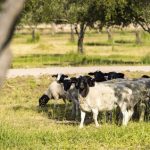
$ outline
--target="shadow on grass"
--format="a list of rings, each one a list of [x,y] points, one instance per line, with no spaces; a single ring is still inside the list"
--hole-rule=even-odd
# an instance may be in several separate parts
[[[37,107],[37,112],[40,113],[45,113],[43,114],[47,115],[48,118],[51,119],[58,121],[59,123],[62,122],[63,124],[64,120],[68,123],[71,124],[69,123],[74,123],[75,117],[76,116],[72,116],[70,106],[72,104],[67,104],[67,106],[64,105],[66,104],[57,104],[55,107],[54,104],[48,104],[44,107]]]
[[[15,112],[16,111],[24,110],[27,111],[32,109],[29,107],[24,106],[20,105],[15,105],[17,106],[13,106],[12,108]],[[35,109],[34,108],[34,110],[35,110]]]
[[[135,44],[135,42],[130,40],[115,40],[115,43],[122,44]]]
[[[89,59],[91,58],[85,58],[87,57],[83,58],[81,62],[74,62],[70,63],[70,65],[75,66],[81,65],[94,64],[92,65],[103,64],[109,65],[114,64],[127,64],[128,65],[139,64],[140,62],[127,61],[119,60],[115,60],[103,59],[97,58],[91,59],[93,58]]]
[[[86,43],[85,44],[85,45],[90,46],[111,46],[112,44],[113,43],[105,42],[101,43],[103,42],[88,42]]]
[[[113,46],[111,45],[118,46],[120,44],[135,44],[135,42],[130,40],[115,40],[113,44],[113,42],[89,42],[85,43],[85,45],[90,46]]]
[[[47,117],[48,115],[49,120],[50,119],[56,120],[54,121],[58,124],[72,125],[76,125],[77,126],[79,124],[80,120],[80,112],[79,114],[75,119],[75,116],[72,116],[71,111],[71,109],[67,108],[65,110],[65,104],[57,104],[57,106],[55,109],[53,104],[49,104],[47,105],[46,106],[41,108],[42,107],[38,107],[37,109],[38,113],[44,113]],[[93,121],[92,115],[91,113],[87,113],[86,115],[85,122],[86,125],[91,124]],[[70,103],[69,106],[70,108]]]
[[[49,119],[52,119],[56,121],[56,123],[60,124],[73,125],[78,125],[81,119],[80,118],[80,112],[79,114],[76,119],[75,116],[71,116],[71,109],[68,109],[68,107],[65,111],[65,104],[58,104],[56,108],[54,110],[53,104],[49,104],[47,105],[46,106],[42,108],[40,107],[37,109],[38,113],[43,113],[41,114],[45,113],[46,117],[47,115]],[[113,114],[112,118],[106,118],[108,117],[106,112],[99,112],[98,119],[101,125],[102,124],[106,124],[104,123],[111,124],[115,124],[119,126],[120,126],[120,121],[121,120],[117,119],[118,121],[113,121],[116,120],[116,119],[114,118],[118,116],[114,115],[116,112],[116,110],[115,110],[111,112],[113,113]],[[84,123],[84,124],[88,125],[92,123],[94,123],[93,118],[92,112],[88,112],[86,113],[86,117]]]

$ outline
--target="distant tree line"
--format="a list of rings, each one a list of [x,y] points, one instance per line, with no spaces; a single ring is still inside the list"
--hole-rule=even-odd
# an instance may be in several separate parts
[[[149,0],[141,0],[143,1],[137,0],[26,0],[22,14],[21,24],[27,24],[31,27],[32,31],[32,38],[36,37],[35,36],[35,29],[39,23],[51,23],[53,26],[53,23],[67,23],[71,25],[72,40],[74,39],[73,32],[77,33],[78,39],[78,53],[84,53],[83,45],[84,37],[87,27],[94,28],[96,24],[100,31],[104,27],[106,28],[111,41],[111,33],[110,29],[114,26],[125,27],[132,23],[135,26],[141,26],[146,32],[150,33],[150,4]]]

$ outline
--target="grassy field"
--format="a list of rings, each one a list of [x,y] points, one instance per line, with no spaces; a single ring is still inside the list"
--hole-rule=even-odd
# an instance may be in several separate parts
[[[135,42],[135,33],[127,31],[118,31],[113,33],[114,40],[111,42],[107,42],[107,35],[105,32],[101,33],[88,32],[85,36],[84,47],[85,51],[84,55],[77,55],[77,37],[74,43],[70,42],[70,34],[64,34],[58,33],[54,35],[38,35],[38,41],[32,43],[31,35],[22,35],[16,34],[13,39],[11,46],[13,50],[14,57],[12,65],[13,68],[19,68],[23,67],[27,68],[32,67],[45,67],[53,65],[67,66],[70,65],[74,66],[85,65],[111,65],[115,64],[120,65],[120,64],[129,65],[145,65],[150,64],[150,35],[145,33],[141,33],[142,43],[138,45]]]
[[[79,149],[77,150],[86,149],[98,150],[115,149],[150,149],[150,123],[148,122],[139,123],[130,121],[129,125],[126,127],[120,127],[115,124],[109,124],[103,123],[101,127],[96,128],[92,120],[82,129],[78,129],[79,120],[76,122],[71,120],[70,117],[71,109],[69,103],[67,111],[64,111],[64,104],[62,100],[57,102],[58,106],[54,111],[53,106],[54,102],[53,100],[49,102],[47,108],[41,110],[38,106],[38,100],[39,98],[47,88],[49,84],[52,80],[52,78],[48,76],[42,76],[39,78],[34,78],[31,76],[29,77],[19,77],[12,79],[7,80],[3,87],[1,91],[0,116],[0,149],[4,150],[7,149],[31,150],[64,149]],[[138,72],[125,72],[126,76],[131,78],[135,77],[139,77],[143,74],[147,74],[150,75],[150,73]],[[91,117],[91,114],[88,116]]]

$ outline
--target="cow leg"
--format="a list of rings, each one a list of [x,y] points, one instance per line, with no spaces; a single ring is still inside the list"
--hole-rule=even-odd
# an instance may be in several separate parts
[[[128,111],[128,122],[130,120],[132,116],[134,111],[133,112],[133,108],[130,108]]]
[[[112,123],[113,113],[112,111],[107,111],[106,114],[106,123]]]
[[[133,109],[132,108],[128,110],[126,109],[122,111],[123,116],[123,120],[122,125],[127,126],[128,122],[130,119],[133,113]]]
[[[141,108],[140,112],[140,116],[139,121],[142,122],[144,121],[144,117],[146,109],[146,105],[143,103],[140,104],[140,110]]]
[[[72,103],[73,101],[72,108],[72,115],[74,118],[74,115],[76,120],[79,114],[79,105],[78,100],[74,99],[73,99]]]
[[[99,127],[99,124],[97,120],[98,114],[98,109],[92,109],[94,122],[95,122],[96,127]]]
[[[77,119],[79,112],[79,105],[77,104],[75,104],[76,108],[76,119]]]
[[[65,104],[65,111],[67,107],[67,103],[66,99],[63,98],[63,100]]]
[[[128,117],[128,113],[126,109],[125,111],[122,112],[123,116],[123,118],[122,125],[126,126],[127,124]]]
[[[58,105],[57,103],[58,103],[59,96],[58,95],[54,95],[53,98],[55,101],[53,105],[53,109],[55,110]]]
[[[63,121],[65,119],[67,111],[68,105],[68,103],[64,97],[63,100],[65,104],[65,106],[63,116]]]
[[[84,121],[86,113],[81,110],[81,120],[79,128],[83,128]]]
[[[72,102],[72,111],[71,115],[74,119],[74,117],[76,110],[75,111],[76,107],[75,109],[75,104],[76,103]]]

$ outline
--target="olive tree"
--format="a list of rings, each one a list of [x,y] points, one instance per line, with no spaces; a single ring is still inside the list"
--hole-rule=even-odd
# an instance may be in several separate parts
[[[43,22],[43,7],[44,3],[43,0],[26,0],[23,11],[21,15],[22,15],[21,22],[21,24],[26,25],[28,25],[30,27],[32,35],[32,39],[34,42],[35,38],[35,29],[36,29],[38,24]]]

